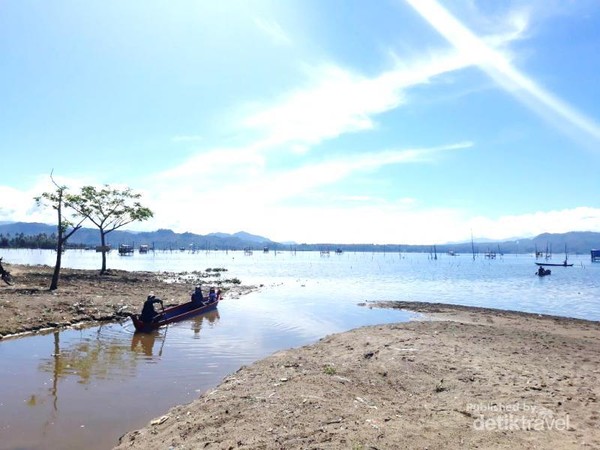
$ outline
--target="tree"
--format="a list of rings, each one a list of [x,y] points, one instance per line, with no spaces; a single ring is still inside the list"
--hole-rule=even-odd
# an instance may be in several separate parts
[[[57,211],[57,237],[56,250],[57,254],[50,290],[57,290],[60,275],[62,254],[68,239],[78,230],[80,229],[85,217],[81,218],[78,223],[74,226],[74,220],[68,217],[62,208],[70,206],[66,201],[67,196],[67,186],[59,186],[54,179],[51,172],[50,178],[57,189],[53,192],[46,192],[35,198],[36,202],[39,206],[44,205],[48,205]]]
[[[115,230],[135,221],[143,221],[153,217],[153,212],[148,208],[141,205],[138,201],[142,194],[135,193],[129,188],[120,190],[105,184],[100,190],[92,186],[84,186],[79,195],[68,195],[68,205],[77,212],[80,217],[88,219],[100,229],[102,260],[101,274],[106,273],[106,254],[108,249],[106,243],[106,235]]]

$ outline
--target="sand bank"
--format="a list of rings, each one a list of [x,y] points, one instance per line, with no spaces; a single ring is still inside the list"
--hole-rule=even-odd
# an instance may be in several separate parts
[[[190,404],[175,407],[140,430],[130,432],[122,437],[119,449],[376,449],[421,448],[436,449],[459,448],[600,448],[600,323],[580,320],[457,306],[396,302],[386,302],[375,306],[404,308],[425,313],[427,319],[400,324],[368,327],[326,337],[312,345],[280,352],[240,370],[224,379],[220,385]]]

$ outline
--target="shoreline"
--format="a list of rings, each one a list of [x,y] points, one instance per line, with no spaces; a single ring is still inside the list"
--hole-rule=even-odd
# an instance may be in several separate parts
[[[189,404],[176,406],[143,428],[125,434],[116,449],[202,448],[209,449],[238,448],[242,449],[317,448],[337,449],[398,448],[544,448],[567,449],[600,447],[599,413],[600,387],[600,322],[536,314],[452,305],[409,302],[382,302],[372,307],[393,307],[426,313],[424,320],[365,327],[325,337],[314,344],[278,352],[239,370]]]
[[[12,286],[0,284],[0,339],[16,338],[49,330],[127,320],[132,313],[139,313],[148,294],[153,293],[164,300],[165,307],[188,301],[196,284],[202,284],[208,295],[208,286],[219,286],[227,298],[235,298],[257,289],[257,286],[243,286],[236,280],[227,279],[227,271],[193,272],[154,272],[110,270],[103,276],[96,270],[62,268],[59,287],[56,291],[48,291],[54,268],[46,265],[33,265],[5,264],[15,280]]]

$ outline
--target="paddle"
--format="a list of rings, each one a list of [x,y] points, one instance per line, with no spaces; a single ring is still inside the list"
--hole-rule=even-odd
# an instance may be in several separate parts
[[[167,324],[165,328],[165,330],[162,341],[158,356],[161,357],[163,352],[164,343],[165,343],[168,330],[169,326],[169,324]]]

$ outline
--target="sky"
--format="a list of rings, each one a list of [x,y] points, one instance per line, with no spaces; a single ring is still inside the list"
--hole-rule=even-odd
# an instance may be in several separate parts
[[[83,185],[129,187],[142,195],[141,202],[155,213],[151,220],[130,224],[126,229],[148,232],[162,228],[201,234],[244,231],[280,242],[320,243],[428,244],[467,241],[472,237],[500,240],[572,231],[600,231],[600,4],[595,0],[437,0],[288,0],[154,1],[0,0],[0,221],[56,222],[56,211],[35,205],[34,197],[53,190],[50,177],[74,193]]]

